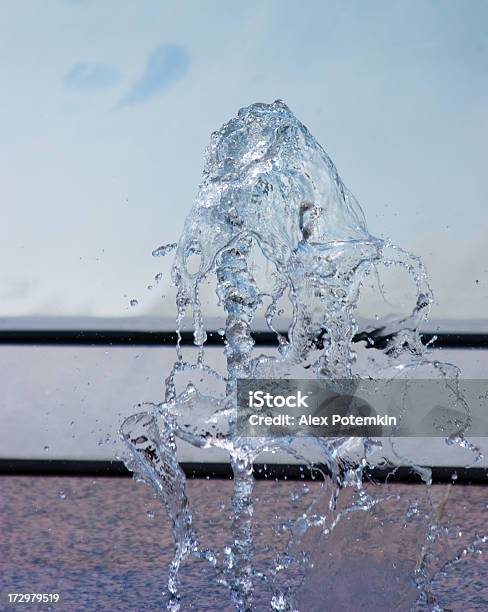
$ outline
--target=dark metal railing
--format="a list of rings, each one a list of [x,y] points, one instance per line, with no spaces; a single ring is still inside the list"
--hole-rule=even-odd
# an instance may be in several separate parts
[[[0,475],[95,477],[128,477],[132,475],[121,461],[18,459],[0,459]],[[268,464],[254,464],[254,475],[256,479],[320,480],[328,471],[326,466],[319,465],[312,468],[295,464]],[[431,468],[433,482],[447,482],[488,484],[488,470],[484,468],[433,466]],[[390,467],[365,468],[364,479],[381,481],[421,483],[422,481],[418,473],[408,466]],[[232,471],[229,463],[184,463],[180,464],[188,478],[211,478],[232,479]]]
[[[174,346],[178,337],[175,332],[158,331],[74,330],[0,330],[0,345],[88,346]],[[127,476],[131,475],[120,461],[8,459],[0,459],[0,474],[20,475]],[[423,333],[422,340],[425,344],[430,343],[433,348],[484,349],[488,348],[488,333]],[[487,468],[466,468],[433,466],[433,481],[446,482],[452,480],[452,475],[456,473],[458,482],[487,482]],[[256,478],[313,478],[314,472],[296,465],[268,465],[265,471],[264,466],[256,465],[254,470]],[[181,463],[188,477],[209,477],[232,478],[231,466],[225,463]],[[366,477],[381,480],[415,482],[420,481],[419,476],[408,467],[402,466],[396,469],[388,468],[375,468],[365,472]],[[252,335],[257,346],[272,346],[276,344],[276,335],[271,332],[258,331]],[[218,332],[208,332],[207,346],[222,346],[225,340]],[[373,340],[376,347],[385,346],[391,336],[375,333]],[[185,345],[193,345],[193,333],[185,331],[181,333],[181,343]],[[370,335],[363,332],[354,338],[354,342],[369,341]]]
[[[83,330],[0,330],[0,345],[82,345],[95,346],[99,345],[110,346],[156,346],[175,345],[177,338],[176,332],[171,331]],[[426,344],[430,342],[433,348],[488,348],[488,333],[429,333],[422,333],[422,341]],[[353,338],[355,342],[368,341],[372,338],[376,347],[385,346],[391,336],[377,333],[371,334],[362,331]],[[252,334],[257,346],[269,346],[276,345],[276,334],[266,331],[257,331]],[[207,346],[221,346],[225,343],[223,337],[215,331],[208,332]],[[183,331],[181,335],[181,342],[185,345],[193,344],[193,332]]]

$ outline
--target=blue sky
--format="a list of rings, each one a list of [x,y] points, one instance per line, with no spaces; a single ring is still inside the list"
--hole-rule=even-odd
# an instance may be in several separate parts
[[[222,0],[169,3],[156,0],[52,0],[42,3],[5,0],[1,5],[0,34],[0,198],[3,214],[0,247],[0,316],[37,315],[81,315],[116,316],[173,312],[168,263],[151,257],[154,247],[176,240],[197,189],[209,134],[246,104],[283,98],[331,155],[343,179],[363,205],[371,232],[391,239],[422,256],[430,270],[437,299],[435,316],[485,318],[488,295],[487,246],[488,225],[486,172],[488,35],[487,31],[488,3],[476,0],[406,2],[310,1],[305,4],[275,0],[232,3]],[[151,291],[146,289],[157,272],[163,271],[163,280]],[[131,297],[140,300],[137,309],[128,307]]]
[[[121,77],[120,73],[116,68],[99,63],[81,62],[73,66],[65,76],[64,81],[67,88],[82,91],[92,92],[109,88],[115,85],[119,82]]]
[[[165,44],[150,53],[142,76],[133,83],[120,102],[121,107],[128,106],[132,106],[143,103],[168,89],[177,81],[187,76],[190,66],[190,55],[185,47],[172,44]]]

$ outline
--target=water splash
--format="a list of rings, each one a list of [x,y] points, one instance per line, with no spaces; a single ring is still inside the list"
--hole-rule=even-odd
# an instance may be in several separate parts
[[[418,328],[427,316],[433,296],[421,260],[395,245],[369,234],[361,207],[342,182],[330,157],[282,101],[269,104],[255,104],[243,109],[211,137],[205,160],[203,179],[179,243],[159,247],[152,254],[160,257],[176,249],[172,275],[177,291],[177,359],[167,379],[165,401],[125,420],[120,431],[130,450],[129,468],[158,492],[172,522],[176,548],[168,583],[168,610],[179,610],[178,568],[190,554],[207,560],[216,568],[221,584],[227,585],[237,610],[252,610],[256,579],[268,581],[272,593],[268,603],[274,610],[292,610],[292,574],[303,575],[306,559],[296,554],[297,546],[309,528],[319,528],[325,537],[346,513],[370,510],[377,502],[362,488],[362,472],[374,447],[368,439],[354,438],[313,439],[305,449],[292,438],[240,438],[236,432],[236,379],[249,377],[264,378],[308,377],[349,379],[355,377],[353,339],[365,333],[375,351],[385,356],[384,372],[397,376],[433,365],[427,360]],[[318,509],[312,501],[305,514],[287,525],[288,543],[266,571],[258,576],[253,566],[253,464],[262,452],[285,452],[313,470],[315,461],[327,467],[328,501]],[[218,563],[219,553],[200,548],[185,490],[185,476],[177,462],[176,449],[179,440],[203,449],[214,447],[227,452],[234,476],[231,530],[232,542]],[[402,266],[415,282],[411,315],[362,331],[354,317],[364,279],[380,266]],[[200,296],[203,284],[212,278],[216,284],[216,296],[225,313],[225,345],[226,373],[223,377],[205,363],[206,330]],[[263,316],[269,329],[276,334],[277,353],[255,355],[252,328],[258,314]],[[195,363],[185,361],[181,345],[181,325],[188,314],[192,315],[194,342],[199,352]],[[348,508],[338,509],[339,491],[346,488],[356,491],[355,498]],[[278,330],[273,320],[283,312],[289,313],[287,331]],[[194,380],[205,380],[211,388],[223,390],[204,393]],[[193,376],[193,381],[178,391],[178,377]],[[428,480],[420,466],[413,466]]]
[[[163,245],[157,248],[152,251],[152,256],[157,257],[161,257],[165,256],[177,248],[177,243],[168,243],[170,244]]]

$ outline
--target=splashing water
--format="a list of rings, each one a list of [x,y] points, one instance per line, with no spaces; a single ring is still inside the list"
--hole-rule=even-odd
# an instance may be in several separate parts
[[[419,333],[420,324],[427,316],[433,298],[421,260],[391,243],[369,234],[361,207],[342,182],[329,156],[281,100],[270,104],[255,104],[243,109],[211,137],[206,156],[202,182],[179,243],[157,248],[152,255],[162,256],[176,249],[172,278],[177,288],[177,359],[166,381],[165,401],[125,420],[120,432],[131,452],[127,465],[142,480],[153,486],[163,501],[173,526],[176,550],[169,574],[167,609],[179,610],[178,569],[189,554],[204,559],[214,566],[220,583],[228,587],[237,610],[252,610],[256,579],[270,583],[269,606],[275,610],[292,610],[293,586],[292,574],[300,575],[307,560],[296,553],[306,531],[318,527],[325,538],[346,512],[371,509],[377,502],[362,488],[362,471],[375,445],[368,438],[310,438],[304,448],[293,438],[241,438],[236,431],[236,381],[240,378],[265,378],[308,377],[346,379],[357,377],[353,339],[366,332],[369,338],[381,333],[386,339],[382,348],[371,348],[386,357],[385,372],[403,373],[423,367],[456,377],[452,366],[428,363]],[[328,501],[321,509],[311,508],[287,527],[288,544],[259,578],[253,566],[254,462],[264,452],[285,453],[307,466],[317,462],[327,467],[330,485]],[[181,441],[202,449],[215,448],[227,451],[234,475],[234,490],[232,499],[231,544],[221,552],[201,547],[185,491],[185,476],[177,461],[176,448]],[[360,330],[354,316],[364,281],[380,265],[405,268],[415,281],[416,292],[411,315],[372,331]],[[209,278],[215,281],[218,301],[225,313],[226,376],[221,376],[205,363],[206,332],[200,293]],[[252,331],[258,312],[276,337],[278,350],[271,354],[255,354]],[[193,318],[194,344],[199,348],[196,362],[185,361],[180,343],[182,322],[190,312]],[[346,509],[338,510],[339,490],[346,488],[356,490],[356,500]],[[290,313],[287,333],[278,331],[273,321],[284,308]],[[178,390],[178,377],[194,377],[182,390]],[[211,392],[202,391],[195,380],[210,381]],[[265,268],[264,278],[259,278],[259,267]],[[430,474],[421,472],[426,481]]]

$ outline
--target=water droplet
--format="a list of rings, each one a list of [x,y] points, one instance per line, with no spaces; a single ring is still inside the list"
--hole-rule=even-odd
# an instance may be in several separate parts
[[[162,276],[162,272],[160,272],[156,274],[154,278],[155,282],[158,283],[161,281],[163,274]]]
[[[287,604],[285,596],[281,592],[278,594],[273,596],[271,600],[271,609],[277,612],[280,612],[286,610],[287,606]]]
[[[155,517],[155,512],[151,510],[150,510],[146,512],[147,517],[151,519],[154,519]]]
[[[45,452],[49,451],[50,447],[47,445],[46,444],[43,448],[43,449]]]
[[[62,489],[61,488],[58,492],[58,497],[63,500],[66,499],[67,496],[64,490]]]

